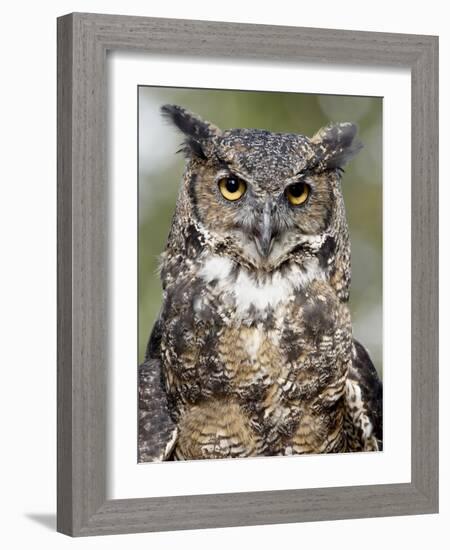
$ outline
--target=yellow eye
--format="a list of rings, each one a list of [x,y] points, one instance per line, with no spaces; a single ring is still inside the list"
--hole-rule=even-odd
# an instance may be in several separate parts
[[[235,201],[241,198],[245,194],[247,187],[245,182],[241,179],[235,176],[230,175],[221,179],[219,182],[219,189],[221,193],[224,198],[230,201]]]
[[[309,195],[310,191],[310,187],[306,183],[302,182],[296,182],[296,183],[289,185],[286,189],[285,193],[288,200],[290,204],[294,206],[298,206],[304,203],[307,199]]]

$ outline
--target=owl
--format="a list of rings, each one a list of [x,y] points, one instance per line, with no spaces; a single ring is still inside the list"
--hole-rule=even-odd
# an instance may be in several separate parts
[[[381,450],[382,441],[382,385],[365,348],[353,338],[351,317],[348,305],[351,272],[349,235],[341,186],[344,165],[361,149],[353,123],[329,124],[311,138],[293,133],[276,133],[260,129],[233,129],[223,131],[180,106],[164,105],[161,112],[184,135],[182,150],[187,160],[168,240],[160,264],[163,298],[162,309],[150,335],[144,363],[139,367],[139,461],[153,461],[288,455]]]

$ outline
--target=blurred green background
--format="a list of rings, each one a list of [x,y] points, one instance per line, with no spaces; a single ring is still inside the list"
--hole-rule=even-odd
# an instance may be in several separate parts
[[[311,137],[319,128],[330,122],[348,121],[357,123],[364,148],[347,167],[343,179],[343,188],[352,244],[352,280],[350,306],[352,314],[354,334],[367,348],[380,375],[382,371],[382,98],[267,92],[254,92],[219,90],[183,89],[140,86],[139,91],[139,334],[139,362],[143,360],[147,341],[161,304],[161,285],[157,274],[158,256],[164,249],[169,230],[184,166],[183,155],[175,154],[182,140],[181,135],[160,116],[160,107],[166,103],[175,103],[187,108],[224,129],[236,127],[263,128],[271,131],[300,133]]]

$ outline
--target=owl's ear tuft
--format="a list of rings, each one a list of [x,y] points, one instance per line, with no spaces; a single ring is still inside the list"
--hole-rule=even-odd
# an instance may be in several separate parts
[[[356,136],[358,129],[356,124],[352,123],[335,123],[327,126],[319,130],[310,141],[316,146],[317,163],[323,169],[341,169],[361,150],[363,146],[361,142]]]
[[[161,107],[162,115],[177,127],[182,132],[185,137],[182,148],[179,150],[189,157],[193,155],[202,159],[207,159],[211,151],[212,138],[220,134],[220,130],[215,126],[180,106],[174,105],[165,105]]]

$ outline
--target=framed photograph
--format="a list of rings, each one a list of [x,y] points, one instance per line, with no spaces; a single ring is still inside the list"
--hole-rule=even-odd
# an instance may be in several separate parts
[[[438,433],[437,286],[438,44],[437,37],[71,13],[58,19],[58,531],[74,536],[309,521],[438,512]]]

